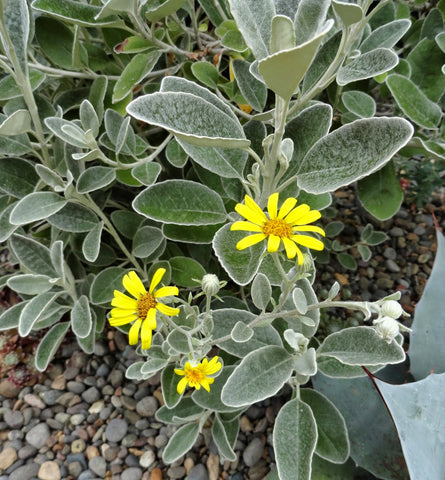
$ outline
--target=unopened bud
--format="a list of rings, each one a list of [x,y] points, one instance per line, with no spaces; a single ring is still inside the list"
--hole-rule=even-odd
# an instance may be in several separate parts
[[[207,274],[203,276],[202,281],[202,289],[204,293],[208,296],[213,296],[217,294],[220,289],[220,283],[218,277],[214,274]]]
[[[388,343],[391,343],[394,339],[399,333],[399,324],[393,317],[385,316],[374,322],[377,333]]]
[[[392,318],[395,319],[399,318],[402,314],[403,310],[401,306],[397,301],[393,300],[388,300],[383,303],[381,308],[381,312],[383,316],[387,316]]]

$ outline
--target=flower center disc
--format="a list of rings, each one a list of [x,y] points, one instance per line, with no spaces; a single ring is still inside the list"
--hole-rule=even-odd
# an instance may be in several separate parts
[[[149,310],[153,308],[156,308],[157,303],[156,300],[152,294],[148,293],[147,293],[142,296],[138,302],[137,310],[138,316],[138,318],[145,319],[147,315]]]
[[[191,368],[186,374],[187,379],[191,382],[200,383],[206,376],[205,374],[196,368]]]
[[[283,220],[281,219],[273,219],[266,221],[262,229],[263,232],[266,236],[273,235],[277,236],[281,238],[285,237],[289,238],[293,234],[292,227]]]

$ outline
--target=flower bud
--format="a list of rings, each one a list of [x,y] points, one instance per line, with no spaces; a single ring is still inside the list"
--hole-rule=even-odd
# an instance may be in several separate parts
[[[387,316],[392,318],[395,319],[399,318],[402,314],[403,310],[401,306],[397,301],[393,300],[388,300],[383,303],[381,308],[381,312],[383,316]]]
[[[295,331],[291,329],[287,329],[284,333],[284,337],[289,345],[297,352],[302,354],[306,352],[309,341],[304,335]]]
[[[220,289],[220,283],[218,277],[214,274],[207,274],[203,276],[202,281],[202,289],[204,293],[208,296],[213,296],[217,294]]]
[[[377,333],[388,343],[391,343],[394,339],[399,333],[399,323],[395,319],[388,316],[385,316],[374,322]]]

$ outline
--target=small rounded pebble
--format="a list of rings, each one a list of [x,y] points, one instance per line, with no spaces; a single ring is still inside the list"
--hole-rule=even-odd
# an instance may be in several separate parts
[[[40,467],[38,474],[39,479],[44,480],[60,480],[61,478],[61,474],[59,466],[56,461],[48,461],[43,463]]]
[[[121,480],[140,480],[142,476],[142,469],[137,467],[130,467],[123,471],[121,475]]]
[[[139,462],[141,467],[145,468],[149,468],[156,460],[156,455],[153,450],[149,449],[143,453],[139,458]]]
[[[244,450],[243,455],[243,459],[246,465],[250,467],[256,464],[261,458],[263,453],[264,447],[259,437],[254,437]]]
[[[50,431],[48,425],[45,423],[39,423],[32,428],[26,435],[25,439],[29,444],[37,449],[42,448],[45,444],[50,435]]]
[[[111,442],[120,442],[125,436],[127,432],[128,428],[127,422],[123,419],[115,418],[110,421],[106,428],[105,433],[107,440]]]
[[[145,397],[136,403],[136,410],[138,414],[142,417],[149,417],[154,416],[155,413],[158,408],[158,402],[155,397],[150,396],[146,397]]]
[[[200,464],[193,466],[186,478],[186,480],[209,480],[209,478],[207,470],[204,465]]]
[[[88,466],[90,470],[100,477],[105,477],[106,471],[106,462],[104,458],[100,456],[96,456],[90,459]]]
[[[15,449],[11,447],[7,447],[0,452],[0,471],[5,470],[7,470],[17,459],[17,453]]]

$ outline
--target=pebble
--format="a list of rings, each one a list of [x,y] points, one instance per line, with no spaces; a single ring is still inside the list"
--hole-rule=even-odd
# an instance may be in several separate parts
[[[108,441],[113,442],[120,442],[125,436],[127,432],[128,428],[127,422],[122,419],[115,418],[110,421],[105,430],[105,435]]]
[[[48,461],[43,463],[40,467],[38,474],[39,479],[44,480],[61,480],[61,473],[59,465],[54,461]]]
[[[89,460],[88,467],[89,469],[97,475],[102,478],[105,477],[106,473],[106,462],[104,458],[100,456],[95,456]]]
[[[145,468],[149,468],[156,460],[156,455],[154,451],[150,449],[149,449],[143,453],[139,458],[139,463],[141,467]]]
[[[250,467],[256,464],[261,458],[263,453],[264,447],[259,437],[254,437],[250,442],[245,449],[243,453],[243,459],[246,465]]]
[[[96,402],[101,398],[101,394],[97,388],[93,386],[83,392],[81,396],[83,400],[89,404],[92,404]]]
[[[50,436],[50,431],[48,425],[45,423],[40,423],[36,425],[31,429],[27,432],[25,439],[29,444],[37,449],[41,448],[45,445],[46,441]]]
[[[7,470],[17,459],[17,453],[15,449],[11,447],[7,447],[0,452],[0,471],[3,470]]]
[[[138,414],[142,417],[150,417],[154,416],[155,413],[158,408],[159,405],[157,399],[151,396],[147,396],[149,397],[145,397],[137,402],[136,406],[136,410]]]
[[[12,411],[8,410],[4,415],[4,420],[7,424],[7,425],[13,429],[18,429],[22,426],[24,422],[24,418],[22,413],[19,411]]]
[[[84,451],[86,447],[85,441],[82,439],[75,439],[71,444],[71,452],[75,454],[76,453],[80,453]]]
[[[182,466],[175,466],[177,467],[172,467],[168,468],[167,473],[168,478],[171,479],[179,479],[184,478],[184,477],[186,473],[185,468]]]
[[[138,467],[130,467],[123,471],[121,475],[121,480],[140,480],[142,476],[142,469]]]
[[[186,478],[186,480],[209,480],[209,478],[207,470],[204,465],[200,464],[193,466]]]
[[[45,408],[45,405],[41,399],[37,396],[33,394],[26,394],[23,399],[26,403],[32,407],[43,409]]]
[[[10,473],[9,480],[31,480],[32,478],[37,476],[40,466],[36,463],[31,463],[19,467]]]
[[[18,457],[21,459],[26,460],[26,459],[36,455],[37,451],[38,450],[34,447],[30,445],[24,445],[18,452]]]
[[[400,272],[401,269],[400,268],[398,264],[392,259],[387,259],[385,263],[386,268],[391,272],[395,273]]]
[[[45,405],[52,406],[56,404],[58,398],[61,396],[62,392],[57,390],[47,390],[49,391],[41,392],[40,396]]]

